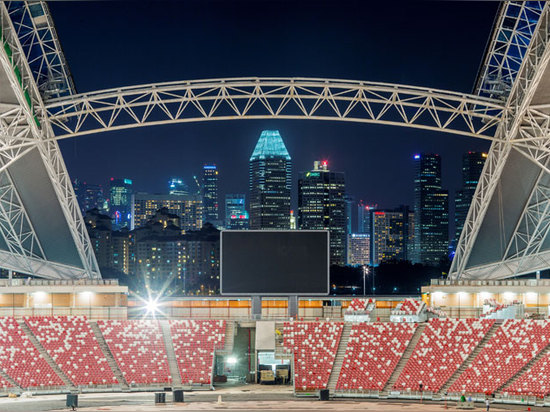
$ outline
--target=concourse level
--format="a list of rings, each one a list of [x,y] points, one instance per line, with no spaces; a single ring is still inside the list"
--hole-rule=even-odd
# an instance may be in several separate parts
[[[432,279],[430,285],[422,287],[422,298],[428,305],[438,308],[445,312],[452,318],[478,317],[482,314],[484,302],[492,301],[507,305],[515,303],[523,305],[524,315],[531,315],[536,314],[544,318],[548,317],[550,302],[550,279],[494,280],[462,280],[458,281],[448,280]]]

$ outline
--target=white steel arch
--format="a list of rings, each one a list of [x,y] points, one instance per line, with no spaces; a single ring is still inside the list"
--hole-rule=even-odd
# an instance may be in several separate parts
[[[268,118],[330,120],[403,126],[451,133],[495,141],[494,133],[503,113],[503,105],[499,101],[472,95],[433,89],[393,84],[330,79],[302,78],[260,78],[252,77],[185,81],[143,85],[91,92],[48,101],[46,105],[46,116],[56,132],[55,139],[60,139],[113,130],[153,125],[187,122],[245,119],[264,119]]]

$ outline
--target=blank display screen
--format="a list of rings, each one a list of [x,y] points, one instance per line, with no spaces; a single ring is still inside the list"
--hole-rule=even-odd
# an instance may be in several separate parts
[[[255,294],[268,296],[273,295],[291,294],[306,295],[325,295],[329,293],[328,278],[329,274],[328,249],[329,236],[327,231],[221,231],[221,293],[228,295],[240,295]]]

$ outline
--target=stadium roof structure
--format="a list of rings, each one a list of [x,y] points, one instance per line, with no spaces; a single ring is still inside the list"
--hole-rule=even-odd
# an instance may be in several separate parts
[[[256,146],[251,156],[250,161],[277,157],[281,157],[290,160],[291,158],[282,139],[278,130],[264,130],[261,134]]]
[[[501,4],[495,20],[491,38],[490,37],[474,88],[474,94],[486,97],[498,99],[505,101],[509,94],[513,83],[519,70],[544,7],[544,1],[505,1]]]
[[[75,86],[59,42],[49,9],[45,1],[9,1],[7,7],[10,17],[41,95],[45,101],[51,98],[65,97],[75,93]]]

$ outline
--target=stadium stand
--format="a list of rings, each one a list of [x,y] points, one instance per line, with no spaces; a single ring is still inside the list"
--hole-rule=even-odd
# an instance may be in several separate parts
[[[368,299],[354,298],[350,303],[346,311],[346,314],[356,314],[358,313],[363,314],[369,312],[370,307],[368,306],[375,303],[375,299],[371,299],[371,298]]]
[[[550,375],[550,353],[546,353],[542,358],[538,360],[535,364],[510,385],[503,389],[503,392],[513,395],[533,396],[544,397],[550,394],[550,383],[548,378]]]
[[[63,386],[64,384],[62,380],[53,370],[44,359],[37,349],[33,346],[28,337],[14,318],[10,317],[0,317],[0,368],[22,388],[42,388]],[[1,385],[3,386],[5,381],[2,380]]]
[[[407,323],[380,323],[365,323],[353,325],[347,347],[342,369],[336,385],[336,390],[382,390],[406,349],[413,335],[416,325]]]
[[[162,333],[158,320],[99,320],[97,323],[114,358],[128,384],[135,385],[165,384],[171,382],[167,360],[167,356]]]
[[[550,343],[550,322],[546,320],[505,320],[469,367],[459,377],[449,389],[450,392],[456,392],[493,393],[503,386],[543,349]]]
[[[50,356],[73,383],[78,386],[110,385],[118,383],[104,355],[86,318],[82,316],[54,316],[52,317],[25,317],[24,321]]]
[[[223,349],[225,342],[225,321],[221,320],[169,320],[174,349],[180,372],[182,384],[212,384],[212,372],[214,357],[214,351]]]
[[[390,321],[395,322],[413,322],[417,323],[427,321],[427,315],[426,304],[422,301],[417,300],[409,298],[407,298],[398,304],[396,308],[391,311]]]
[[[424,390],[436,392],[446,383],[488,332],[495,320],[461,319],[434,319],[430,320],[412,354],[394,385],[394,389],[401,390],[418,390],[421,382]]]
[[[292,351],[294,355],[295,387],[297,391],[304,391],[322,389],[326,389],[333,366],[343,327],[343,322],[285,322],[283,329],[283,344],[286,350]]]
[[[413,299],[406,299],[399,304],[393,312],[393,314],[400,315],[418,315],[424,305],[423,302]]]
[[[354,298],[350,303],[344,314],[344,320],[347,322],[367,322],[371,321],[371,315],[376,307],[376,300],[371,298],[365,299],[358,298]]]

